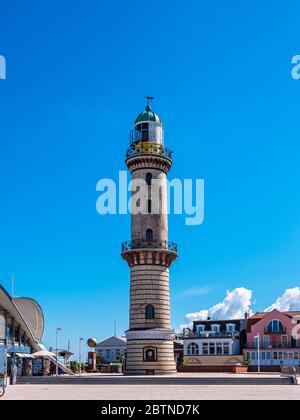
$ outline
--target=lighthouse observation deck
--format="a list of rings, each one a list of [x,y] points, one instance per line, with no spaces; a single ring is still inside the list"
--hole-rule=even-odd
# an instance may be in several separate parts
[[[122,252],[124,252],[128,250],[143,249],[147,249],[148,248],[153,249],[157,249],[168,250],[177,253],[178,246],[175,242],[161,241],[153,241],[137,240],[134,240],[130,241],[126,241],[122,243]]]

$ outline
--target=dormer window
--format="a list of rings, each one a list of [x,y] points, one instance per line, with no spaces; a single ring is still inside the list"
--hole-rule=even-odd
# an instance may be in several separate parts
[[[200,333],[205,331],[205,327],[202,323],[201,325],[197,325],[196,330],[197,328],[197,332]]]
[[[216,332],[216,333],[220,331],[220,325],[218,324],[212,324],[211,327],[211,331]]]
[[[235,330],[235,324],[231,323],[227,323],[229,324],[226,324],[226,331],[230,333],[234,332]]]

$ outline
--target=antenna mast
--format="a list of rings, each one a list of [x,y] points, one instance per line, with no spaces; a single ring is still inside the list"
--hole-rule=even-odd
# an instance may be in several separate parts
[[[12,272],[11,279],[11,295],[13,299],[14,296],[14,275]]]

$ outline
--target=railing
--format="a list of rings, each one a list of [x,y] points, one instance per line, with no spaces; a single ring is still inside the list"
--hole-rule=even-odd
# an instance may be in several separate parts
[[[126,241],[122,243],[122,252],[129,250],[148,248],[155,249],[163,249],[175,252],[177,253],[177,244],[173,242],[163,241],[150,241],[138,240],[134,240],[132,241]]]
[[[206,331],[197,333],[192,332],[183,334],[179,334],[182,339],[191,339],[196,338],[200,339],[217,338],[238,338],[239,336],[239,332],[237,331],[233,332],[219,331],[221,332],[209,331]]]
[[[299,348],[299,346],[295,345],[297,344],[290,341],[282,343],[260,343],[259,346],[260,349],[276,349],[295,348]],[[253,349],[257,350],[258,348],[258,347],[257,343],[247,343],[246,348],[249,349]]]
[[[147,153],[151,154],[155,154],[159,155],[172,159],[172,151],[158,144],[148,147],[132,147],[132,146],[127,149],[126,156],[127,158],[138,155],[143,154],[147,154]]]

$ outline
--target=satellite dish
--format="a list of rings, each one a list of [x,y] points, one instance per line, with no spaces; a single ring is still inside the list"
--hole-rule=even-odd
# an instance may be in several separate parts
[[[97,343],[97,340],[94,338],[89,338],[87,341],[87,345],[92,348],[96,347]]]

